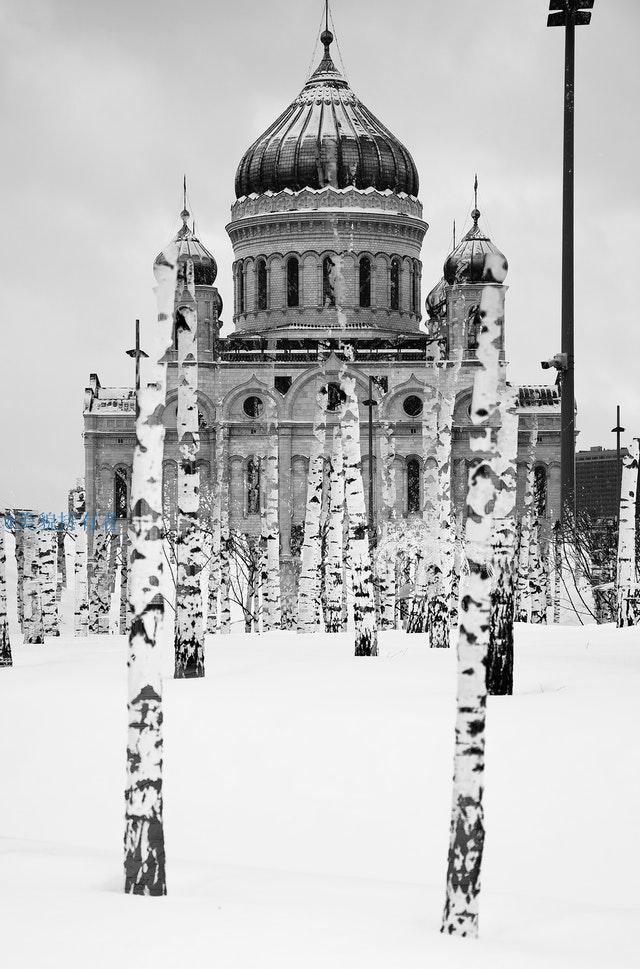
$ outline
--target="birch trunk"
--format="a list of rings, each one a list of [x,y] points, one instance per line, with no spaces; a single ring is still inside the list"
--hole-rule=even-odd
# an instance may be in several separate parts
[[[280,629],[282,622],[280,576],[279,482],[279,447],[277,415],[273,401],[269,399],[267,403],[268,422],[267,431],[267,451],[265,465],[265,504],[264,515],[265,537],[266,581],[262,586],[265,599],[265,608],[263,616],[263,628],[267,630]]]
[[[389,420],[384,418],[381,421],[380,445],[382,474],[382,494],[384,513],[381,538],[379,545],[380,621],[381,629],[392,629],[395,625],[397,542],[395,533],[396,497],[395,464],[396,447],[394,430]],[[378,406],[381,410],[381,395],[378,395]]]
[[[493,588],[491,604],[491,616],[490,637],[487,664],[487,690],[490,695],[511,695],[513,691],[513,675],[515,558],[517,546],[516,510],[518,427],[518,416],[516,410],[516,391],[507,387],[500,404],[500,427],[497,436],[494,470],[497,478],[497,490],[494,513],[493,552]]]
[[[304,534],[301,556],[302,560],[298,594],[298,632],[315,633],[319,627],[319,605],[320,591],[319,572],[321,563],[320,530],[324,468],[324,454],[326,435],[326,419],[328,392],[324,381],[317,390],[315,404],[313,434],[310,451]]]
[[[24,580],[25,576],[24,571],[24,528],[19,525],[17,521],[17,512],[13,514],[16,521],[14,528],[15,551],[17,574],[17,614],[20,631],[24,634]]]
[[[204,633],[200,579],[202,564],[202,548],[199,521],[199,472],[196,462],[199,445],[199,430],[197,392],[198,380],[197,315],[193,262],[189,259],[182,267],[182,291],[176,302],[176,324],[178,343],[178,393],[177,424],[180,461],[178,468],[178,529],[176,551],[177,564],[175,642],[175,678],[204,677]]]
[[[326,597],[326,631],[330,633],[341,633],[344,628],[343,540],[344,520],[345,488],[341,432],[339,424],[333,430],[330,481],[330,499],[325,577]]]
[[[560,597],[562,562],[561,529],[561,521],[557,521],[554,527],[553,552],[554,556],[553,589],[553,623],[557,625],[560,623]]]
[[[110,543],[110,535],[102,528],[98,527],[94,532],[93,537],[92,563],[90,597],[90,605],[94,611],[92,616],[90,608],[90,625],[93,620],[93,627],[91,631],[100,634],[109,634],[109,597],[108,562]]]
[[[38,543],[39,565],[41,592],[43,631],[45,636],[59,637],[58,611],[56,598],[57,560],[57,534],[55,530],[42,528],[38,534]]]
[[[492,463],[495,459],[490,422],[498,406],[499,347],[503,319],[504,289],[486,284],[482,291],[480,307],[482,326],[478,341],[477,358],[481,366],[475,376],[471,412],[472,431],[469,444],[476,456],[470,468],[467,502],[466,545],[469,574],[464,583],[458,646],[458,680],[452,813],[448,862],[446,899],[443,917],[442,931],[451,934],[476,936],[478,928],[478,902],[484,835],[483,804],[486,697],[486,663],[489,640],[491,589],[490,571],[492,520],[496,486]]]
[[[63,526],[56,532],[57,542],[57,572],[59,576],[57,587],[56,598],[59,603],[61,600],[61,589],[67,587],[66,555],[65,550],[65,538],[66,532]]]
[[[355,378],[347,372],[347,360],[351,357],[347,348],[345,361],[340,369],[340,385],[343,396],[341,419],[341,429],[345,478],[345,498],[348,517],[348,549],[352,587],[355,634],[355,656],[378,656],[375,602],[373,576],[361,466],[360,431],[359,410]]]
[[[38,536],[33,526],[26,526],[24,533],[24,589],[25,603],[24,626],[24,642],[30,644],[44,644],[44,632],[42,620],[41,592],[39,577],[38,544]]]
[[[89,615],[87,564],[87,535],[83,522],[86,513],[85,494],[84,487],[75,489],[72,493],[74,524],[76,534],[74,552],[74,567],[75,583],[74,606],[74,636],[87,636],[88,631]]]
[[[537,418],[536,417],[530,434],[526,470],[526,481],[522,515],[520,527],[520,543],[518,559],[518,573],[516,603],[516,620],[522,622],[528,622],[530,618],[531,604],[530,585],[531,533],[532,520],[534,509],[534,469],[535,449],[537,444],[538,430]]]
[[[12,666],[12,658],[7,611],[6,571],[5,536],[6,522],[5,517],[3,514],[0,518],[0,667],[5,667]]]
[[[531,528],[530,579],[531,613],[531,622],[535,624],[546,624],[546,576],[545,563],[542,553],[540,537],[540,522],[538,510],[537,493],[534,498],[532,524]]]
[[[120,539],[120,592],[119,615],[119,631],[121,635],[126,635],[127,631],[127,610],[128,574],[128,526],[126,521],[123,521]]]
[[[636,512],[639,447],[637,438],[630,450],[623,458],[621,481],[616,587],[616,624],[619,628],[640,624],[640,591],[637,580],[636,567]]]
[[[216,429],[215,456],[215,471],[213,487],[211,525],[211,552],[209,576],[209,585],[207,625],[207,632],[213,634],[219,631],[218,612],[218,605],[221,583],[221,533],[222,525],[221,518],[222,510],[221,505],[223,486],[224,447],[224,438],[221,426],[217,424]]]
[[[422,500],[422,535],[419,544],[414,595],[412,600],[407,629],[409,633],[427,633],[429,621],[429,604],[435,590],[435,568],[438,555],[438,471],[436,454],[437,444],[437,430],[439,399],[439,380],[440,372],[434,362],[434,372],[436,376],[435,386],[431,387],[425,380],[423,397],[422,428],[422,443],[423,457],[422,480],[423,491]]]
[[[143,361],[145,372],[137,398],[136,433],[131,492],[131,590],[129,606],[132,617],[128,659],[128,721],[126,811],[124,846],[125,891],[132,894],[165,895],[166,891],[162,788],[163,739],[162,732],[162,667],[159,638],[164,611],[163,587],[162,510],[162,470],[165,430],[161,419],[166,397],[166,354],[170,349],[176,275],[176,248],[174,244],[155,267],[158,320],[148,361]]]

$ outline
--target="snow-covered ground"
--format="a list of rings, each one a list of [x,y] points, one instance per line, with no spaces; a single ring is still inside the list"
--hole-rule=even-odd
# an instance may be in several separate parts
[[[21,646],[13,633],[15,668],[0,671],[0,879],[1,963],[6,968],[205,969],[338,969],[408,969],[430,967],[630,967],[636,963],[639,908],[640,782],[637,741],[640,686],[640,633],[603,627],[518,627],[515,697],[490,699],[487,737],[486,828],[479,941],[440,936],[450,807],[455,693],[455,651],[429,651],[420,637],[383,633],[381,657],[355,659],[349,637],[279,635],[208,637],[205,681],[165,681],[165,797],[168,898],[125,897],[122,893],[123,792],[125,776],[125,641],[119,637],[50,640],[43,646]]]

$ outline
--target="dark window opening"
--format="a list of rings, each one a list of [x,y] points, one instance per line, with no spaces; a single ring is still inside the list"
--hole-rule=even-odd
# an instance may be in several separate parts
[[[478,338],[481,326],[481,319],[479,305],[474,305],[469,309],[467,317],[467,349],[478,349]]]
[[[125,469],[119,468],[115,469],[114,488],[114,505],[117,519],[126,519],[128,516],[128,495],[127,474]]]
[[[400,302],[400,261],[397,259],[393,259],[391,264],[390,283],[390,308],[393,310],[398,310]]]
[[[371,260],[367,257],[363,257],[359,263],[359,303],[360,307],[367,308],[371,306]]]
[[[291,257],[287,263],[287,307],[299,307],[299,263],[297,258]]]
[[[254,395],[251,395],[244,400],[243,407],[244,413],[249,417],[255,419],[260,417],[264,409],[263,404],[260,398]]]
[[[251,457],[247,464],[247,510],[248,514],[256,514],[260,512],[260,468],[259,461]]]
[[[258,259],[256,266],[257,307],[258,311],[267,309],[267,268],[265,259]]]
[[[284,396],[288,391],[292,384],[292,376],[279,375],[274,377],[274,386],[277,391]]]
[[[238,312],[242,315],[245,311],[245,276],[243,264],[241,262],[237,271],[238,297]]]
[[[423,402],[421,398],[416,395],[410,395],[403,401],[403,408],[406,414],[411,417],[417,417],[422,413],[423,407]]]
[[[534,497],[535,505],[538,516],[542,517],[546,514],[547,498],[547,478],[546,469],[540,465],[534,468]]]
[[[420,512],[420,465],[418,459],[410,459],[407,463],[407,503],[408,513]]]
[[[332,382],[328,384],[327,389],[328,393],[327,410],[332,412],[339,409],[345,397],[338,383]]]
[[[413,264],[412,275],[412,309],[415,314],[419,314],[420,311],[419,306],[420,302],[419,295],[419,267],[417,262]]]
[[[328,256],[323,259],[323,306],[335,306],[335,295],[333,277],[333,273],[335,265],[331,257]]]

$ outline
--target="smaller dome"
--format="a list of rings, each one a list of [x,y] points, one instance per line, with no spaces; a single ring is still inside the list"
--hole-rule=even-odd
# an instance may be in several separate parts
[[[425,303],[427,314],[430,320],[443,320],[446,314],[447,283],[443,276],[433,289],[427,295]]]
[[[506,258],[478,226],[480,211],[475,207],[471,214],[474,221],[473,226],[446,260],[443,271],[444,279],[447,284],[489,282],[502,283],[507,276],[508,264]]]
[[[194,280],[196,285],[213,285],[217,275],[217,265],[213,256],[204,246],[196,236],[193,229],[189,227],[188,220],[191,214],[185,207],[181,213],[183,224],[172,241],[178,244],[178,262],[181,263],[191,259],[194,264]],[[162,252],[156,258],[156,263],[162,259]]]

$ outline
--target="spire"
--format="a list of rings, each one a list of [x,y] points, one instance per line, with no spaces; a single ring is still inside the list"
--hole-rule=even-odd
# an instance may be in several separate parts
[[[471,214],[474,222],[474,227],[478,227],[478,222],[481,214],[477,206],[477,199],[478,183],[477,172],[474,179],[474,208]]]
[[[182,219],[183,223],[183,227],[188,229],[188,221],[190,214],[187,208],[187,186],[186,173],[183,177],[183,209],[180,215]]]

